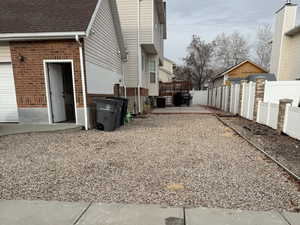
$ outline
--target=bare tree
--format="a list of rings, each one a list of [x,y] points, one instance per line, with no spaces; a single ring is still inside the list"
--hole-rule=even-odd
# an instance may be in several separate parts
[[[192,73],[190,68],[184,65],[180,66],[177,65],[174,69],[174,71],[175,79],[178,80],[189,81],[191,82]]]
[[[213,45],[210,43],[205,43],[207,42],[201,40],[199,36],[194,35],[192,41],[189,46],[187,50],[188,50],[188,54],[186,58],[184,59],[187,67],[190,68],[191,72],[191,80],[195,89],[199,90],[203,89],[205,84],[213,74],[210,63],[213,55]]]
[[[214,48],[214,52],[216,67],[219,68],[223,69],[229,67],[231,64],[231,57],[229,48],[230,44],[230,41],[228,37],[225,33],[221,33],[223,34],[218,35],[213,42]]]
[[[216,65],[215,66],[219,68],[227,68],[231,66],[235,65],[245,60],[249,57],[250,47],[247,40],[238,32],[235,32],[230,35],[226,35],[225,33],[219,34],[213,42],[214,48],[214,53]]]
[[[257,40],[255,45],[255,49],[257,60],[256,58],[257,63],[266,69],[269,70],[270,66],[271,53],[272,47],[270,41],[271,43],[272,37],[272,29],[270,25],[266,24],[262,25],[260,25],[257,30]]]

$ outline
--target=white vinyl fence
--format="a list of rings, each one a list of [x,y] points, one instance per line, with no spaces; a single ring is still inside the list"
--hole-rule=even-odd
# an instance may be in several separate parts
[[[217,90],[215,87],[212,91],[212,105],[210,106],[216,107],[216,102]]]
[[[274,129],[278,129],[279,105],[279,101],[282,99],[292,99],[293,103],[286,108],[283,132],[292,137],[300,140],[300,81],[265,81],[265,89],[263,102],[259,102],[257,112],[257,122],[270,127]],[[255,96],[256,86],[256,82],[250,82],[248,83],[242,83],[243,87],[239,84],[234,84],[230,86],[226,86],[209,89],[208,96],[208,105],[236,115],[237,114],[250,120],[254,119]],[[242,87],[243,92],[239,93]]]
[[[240,94],[240,86],[239,84],[235,84],[230,86],[230,108],[229,110],[232,114],[236,114],[235,115],[239,113],[239,104],[240,98],[239,100]]]
[[[258,106],[258,110],[257,121],[258,123],[266,125],[274,129],[277,129],[278,119],[279,108],[279,104],[273,103],[271,103],[259,102]]]
[[[253,120],[253,115],[254,117],[253,111],[254,113],[255,95],[255,87],[256,83],[252,82],[248,82],[250,83],[243,83],[243,90],[241,112],[241,116],[250,120]]]
[[[298,107],[294,107],[289,105],[286,109],[285,118],[285,122],[283,131],[288,135],[299,140],[300,140],[300,108]]]
[[[229,101],[230,91],[230,87],[228,86],[223,86],[222,89],[222,102],[221,106],[222,110],[228,112],[229,110]]]
[[[222,87],[218,87],[216,90],[216,103],[215,107],[221,109],[222,99]]]
[[[240,84],[233,84],[235,85],[212,88],[208,90],[207,105],[213,107],[220,109],[224,110],[222,111],[230,112],[234,114],[238,114],[239,110],[240,94]]]
[[[275,103],[279,104],[279,100],[282,99],[292,99],[293,101],[292,105],[295,107],[299,107],[300,97],[300,81],[266,81],[265,86],[264,102],[268,102]]]
[[[208,90],[204,90],[196,91],[194,90],[189,93],[193,96],[192,101],[192,105],[207,105],[208,103]]]

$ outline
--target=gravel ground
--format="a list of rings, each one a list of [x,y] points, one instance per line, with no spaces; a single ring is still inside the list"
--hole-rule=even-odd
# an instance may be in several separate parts
[[[213,116],[205,115],[153,115],[145,119],[137,119],[129,125],[113,133],[107,133],[96,131],[63,132],[43,134],[27,134],[4,137],[0,138],[0,199],[8,199],[79,201],[154,204],[194,207],[198,206],[237,209],[262,210],[281,209],[295,211],[300,208],[300,192],[299,185],[293,182],[283,171],[227,128]]]

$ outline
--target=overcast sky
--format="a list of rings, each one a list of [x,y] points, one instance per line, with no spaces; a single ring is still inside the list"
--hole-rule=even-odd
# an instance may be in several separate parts
[[[273,25],[274,21],[274,13],[284,4],[285,0],[167,0],[167,8],[168,38],[165,43],[165,56],[178,63],[182,62],[182,58],[186,55],[186,48],[190,42],[193,34],[198,34],[202,38],[209,41],[214,39],[216,35],[223,32],[227,33],[231,33],[235,31],[239,31],[249,38],[253,40],[255,35],[258,24],[268,23]],[[291,0],[295,3],[299,4],[300,0]]]

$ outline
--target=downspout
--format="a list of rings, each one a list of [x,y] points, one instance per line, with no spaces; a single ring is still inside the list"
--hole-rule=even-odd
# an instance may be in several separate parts
[[[86,91],[85,74],[85,70],[83,58],[83,51],[82,44],[79,39],[79,37],[77,34],[75,37],[76,41],[79,45],[80,60],[81,76],[82,84],[83,100],[84,106],[85,124],[85,130],[88,130],[88,115],[87,106]]]
[[[126,62],[123,60],[122,61],[122,65],[121,65],[123,80],[124,94],[125,99],[126,97],[127,99],[127,89],[126,80],[124,79],[126,79],[125,75],[125,71],[124,66]]]
[[[141,94],[140,90],[141,86],[141,55],[140,38],[140,1],[142,0],[137,0],[138,4],[137,3],[138,7],[138,27],[137,31],[138,33],[137,37],[138,41],[137,40],[138,48],[138,113],[141,113]]]

